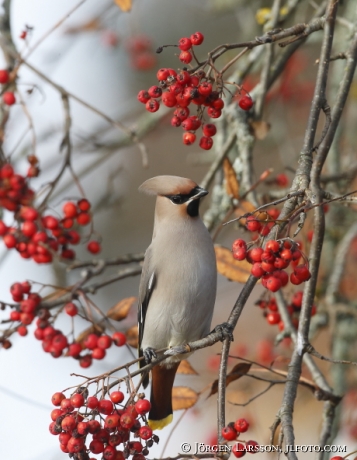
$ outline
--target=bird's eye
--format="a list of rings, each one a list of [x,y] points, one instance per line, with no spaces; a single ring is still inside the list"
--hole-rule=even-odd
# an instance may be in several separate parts
[[[175,195],[171,197],[170,196],[170,201],[171,199],[172,203],[177,204],[182,204],[183,200],[182,202],[182,196],[180,195]]]

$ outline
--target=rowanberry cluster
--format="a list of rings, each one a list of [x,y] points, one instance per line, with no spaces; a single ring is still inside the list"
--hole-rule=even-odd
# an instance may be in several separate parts
[[[228,441],[235,441],[239,439],[240,434],[248,431],[249,427],[249,423],[244,418],[240,418],[234,422],[229,423],[228,425],[223,428],[221,433],[223,438]],[[241,458],[247,453],[255,453],[259,451],[259,445],[255,440],[244,441],[240,440],[240,442],[238,442],[232,447],[232,451],[233,455],[237,458]]]
[[[129,38],[126,42],[126,49],[129,55],[131,67],[136,70],[142,71],[146,71],[151,69],[155,67],[157,63],[157,59],[153,49],[153,45],[151,40],[148,36],[144,35],[136,35]]]
[[[14,301],[19,303],[17,309],[13,309],[9,316],[9,320],[18,324],[16,330],[20,336],[26,336],[28,333],[27,326],[31,324],[37,315],[36,328],[33,333],[36,339],[41,341],[43,350],[47,353],[49,353],[55,358],[62,356],[70,356],[79,361],[79,365],[84,368],[88,368],[92,363],[93,359],[102,360],[106,355],[106,351],[114,344],[119,347],[125,345],[126,341],[126,336],[124,333],[117,331],[110,336],[106,334],[94,333],[88,334],[83,341],[74,341],[70,343],[61,330],[55,329],[50,311],[45,308],[41,308],[42,297],[37,293],[31,292],[31,284],[27,281],[20,283],[18,282],[13,284],[10,289],[11,294]],[[78,314],[78,306],[73,302],[69,302],[64,305],[63,309],[68,316],[73,317]],[[11,342],[7,339],[2,342],[3,348],[11,348]]]
[[[160,106],[160,98],[162,104],[171,108],[175,108],[170,124],[175,127],[183,126],[183,144],[192,145],[196,139],[196,131],[201,127],[203,136],[200,138],[199,145],[203,150],[210,150],[213,145],[213,137],[217,130],[215,124],[203,122],[205,111],[209,118],[215,119],[220,118],[224,104],[222,97],[223,91],[222,84],[218,85],[203,69],[192,71],[184,68],[178,72],[171,68],[163,68],[158,70],[157,77],[159,84],[151,87],[147,90],[141,90],[137,97],[140,102],[144,104],[149,112],[156,112]],[[182,37],[177,44],[180,50],[179,59],[185,64],[189,64],[193,57],[193,47],[200,45],[204,39],[203,33],[197,32],[188,37]],[[244,110],[248,110],[254,105],[251,98],[248,93],[239,100],[239,106]],[[190,115],[189,105],[197,105],[196,115]]]
[[[2,95],[3,102],[7,105],[10,106],[16,103],[16,98],[13,92],[11,91],[4,91]],[[5,69],[1,69],[0,72],[0,84],[4,85],[8,84],[10,80],[10,76],[8,71]]]
[[[285,328],[284,324],[278,311],[276,300],[273,296],[268,300],[260,299],[256,303],[263,311],[268,324],[273,325],[278,325],[280,331],[283,331]],[[287,309],[291,317],[293,325],[297,330],[299,323],[299,319],[302,303],[303,295],[303,291],[296,291],[293,295],[290,302],[287,306]],[[311,316],[315,315],[317,310],[315,305],[313,305],[311,311]]]
[[[111,393],[108,399],[99,399],[95,396],[88,396],[88,388],[80,387],[68,398],[61,392],[55,393],[52,397],[52,404],[57,407],[50,413],[52,421],[49,427],[50,433],[58,437],[62,452],[67,453],[75,460],[91,460],[90,454],[101,454],[103,460],[123,460],[131,456],[133,460],[144,460],[154,442],[159,442],[158,436],[154,435],[151,428],[147,425],[146,416],[152,406],[147,399],[139,399],[134,403],[122,404],[126,396],[119,390]]]
[[[238,239],[234,241],[232,248],[233,256],[236,260],[246,260],[252,264],[251,274],[262,281],[262,285],[267,289],[274,292],[287,285],[289,281],[289,276],[285,269],[291,264],[293,267],[293,271],[290,275],[290,282],[296,286],[310,279],[311,275],[306,257],[299,247],[299,244],[290,239],[280,240],[268,240],[264,248],[260,247],[253,247],[249,250],[246,242],[242,239]],[[300,258],[304,258],[304,264],[299,264]],[[248,224],[255,222],[260,223],[256,221],[250,220]]]
[[[3,238],[5,246],[9,249],[15,248],[23,259],[31,259],[40,264],[52,262],[54,254],[59,254],[63,260],[73,260],[75,256],[75,251],[67,246],[79,244],[81,239],[79,232],[73,229],[74,225],[85,226],[91,222],[90,209],[91,205],[88,200],[82,199],[75,203],[70,201],[65,203],[63,207],[63,218],[60,219],[52,215],[44,215],[31,205],[34,198],[34,191],[28,186],[27,179],[23,176],[15,173],[11,164],[4,164],[0,170],[0,206],[13,213],[16,224],[9,227],[0,219],[0,234]],[[90,241],[87,245],[88,251],[95,254],[101,251],[100,243],[96,241]],[[31,165],[29,172],[33,170]]]

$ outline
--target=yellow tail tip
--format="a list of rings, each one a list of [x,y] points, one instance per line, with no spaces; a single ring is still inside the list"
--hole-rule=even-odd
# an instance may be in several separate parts
[[[173,419],[173,415],[171,414],[169,415],[163,419],[159,420],[148,420],[148,424],[153,431],[158,429],[162,429],[166,426],[171,423]]]

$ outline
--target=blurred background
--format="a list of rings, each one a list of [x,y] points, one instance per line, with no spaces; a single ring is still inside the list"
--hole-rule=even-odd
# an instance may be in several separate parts
[[[218,0],[133,0],[132,11],[125,13],[111,1],[86,0],[32,52],[27,61],[54,82],[105,114],[129,127],[142,127],[148,131],[143,140],[147,150],[148,167],[144,167],[142,154],[137,146],[127,146],[119,129],[115,129],[98,114],[71,99],[73,166],[87,197],[92,204],[95,235],[102,236],[102,259],[144,251],[150,243],[153,223],[154,198],[138,194],[137,189],[144,180],[162,173],[188,177],[200,184],[214,157],[214,153],[200,150],[197,144],[187,147],[182,144],[182,131],[172,127],[163,107],[156,114],[148,114],[136,98],[138,91],[156,84],[156,72],[160,67],[180,67],[174,48],[167,48],[160,54],[155,53],[156,47],[175,43],[181,38],[199,30],[206,37],[200,51],[203,55],[220,44],[245,41],[261,35],[264,21],[259,15],[269,14],[270,1]],[[0,420],[1,460],[59,460],[66,457],[58,448],[58,441],[48,433],[52,393],[81,383],[72,373],[94,376],[131,360],[135,349],[110,348],[104,361],[97,361],[85,372],[74,359],[66,358],[55,359],[42,351],[41,344],[33,338],[31,325],[28,337],[13,336],[11,350],[1,350],[0,404],[2,415]],[[291,181],[304,134],[317,70],[315,62],[319,55],[318,37],[313,36],[304,47],[295,54],[268,95],[263,119],[271,128],[255,146],[254,164],[256,180],[266,168],[274,168],[272,177],[282,173]],[[64,114],[60,94],[29,68],[21,66],[18,87],[32,120],[33,130],[28,128],[30,122],[19,103],[12,107],[5,133],[4,152],[10,154],[20,174],[25,174],[28,167],[26,157],[35,151],[40,162],[41,174],[30,182],[35,191],[56,177],[64,158],[59,148],[63,135]],[[275,359],[279,368],[286,369],[292,347],[287,340],[274,347],[277,328],[269,325],[255,302],[262,295],[262,288],[257,286],[240,319],[231,353],[268,365]],[[252,424],[247,437],[268,445],[271,427],[281,403],[283,385],[277,385],[249,405],[239,407],[266,387],[266,383],[246,378],[229,386],[227,396],[227,423],[243,416]],[[15,46],[23,55],[74,8],[74,1],[12,0],[10,8],[11,32]],[[150,450],[149,458],[179,454],[181,442],[216,442],[216,396],[205,391],[170,437],[171,430],[183,412],[175,413],[174,423],[160,433],[160,443]],[[1,301],[11,301],[9,286],[16,281],[31,280],[38,291],[47,292],[53,286],[70,285],[78,279],[79,271],[68,272],[60,263],[39,266],[0,246]],[[317,402],[309,388],[300,388],[294,413],[297,444],[317,444],[321,425],[322,402]],[[217,375],[220,345],[197,352],[189,361],[199,375],[177,375],[176,385],[192,387],[198,392],[210,386]],[[120,300],[137,294],[139,277],[133,277],[110,285],[98,291],[92,300],[105,312]],[[230,312],[242,285],[219,276],[217,300],[212,327],[223,322]],[[50,209],[59,210],[65,200],[78,199],[80,193],[70,174],[65,173],[51,198]],[[357,403],[352,391],[342,427],[334,444],[348,445],[347,451],[352,451],[355,444],[352,427],[356,424],[353,408]],[[219,233],[216,242],[228,248],[235,238],[247,236],[239,227],[229,226]],[[308,1],[302,2],[294,17],[294,23],[308,21],[313,11]],[[329,353],[330,333],[326,330],[319,333],[315,346],[319,351]],[[259,78],[260,69],[253,68],[243,83],[248,90],[253,89]],[[135,306],[128,317],[118,328],[123,330],[136,324]],[[61,315],[55,323],[64,332],[70,329],[70,319]],[[354,155],[353,138],[346,136],[347,161]],[[78,249],[77,259],[89,260],[85,250]],[[75,325],[79,333],[87,325],[79,320]],[[331,366],[319,362],[320,368],[327,373]],[[222,58],[223,64],[234,56],[233,51]],[[28,32],[26,40],[19,38],[24,29]],[[105,277],[117,271],[115,267],[106,271]],[[257,454],[259,458],[270,458],[269,454]],[[203,214],[209,205],[208,200],[203,206]],[[304,458],[313,458],[313,454],[304,454]],[[232,358],[229,363],[231,367],[237,362]],[[4,319],[8,312],[0,312]]]

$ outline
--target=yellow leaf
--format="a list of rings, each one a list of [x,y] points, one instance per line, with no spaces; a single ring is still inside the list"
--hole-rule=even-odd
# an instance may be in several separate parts
[[[75,341],[81,344],[84,342],[88,335],[94,333],[99,335],[103,333],[105,329],[105,327],[104,327],[99,324],[95,324],[93,325],[81,332],[78,336]]]
[[[239,185],[238,180],[237,180],[235,171],[229,159],[225,158],[223,162],[223,170],[225,178],[225,183],[226,191],[227,195],[236,199],[239,199]]]
[[[254,136],[259,140],[264,140],[267,135],[270,129],[270,124],[262,120],[258,121],[252,121],[250,124],[253,130]]]
[[[216,258],[217,264],[217,272],[224,276],[230,280],[242,283],[245,283],[249,278],[252,265],[245,260],[239,261],[234,259],[231,251],[223,246],[215,245]]]
[[[126,318],[132,306],[137,302],[137,298],[135,297],[131,297],[120,300],[116,305],[115,304],[112,308],[111,307],[107,313],[107,317],[111,319],[116,321],[120,321]]]
[[[173,410],[178,410],[187,409],[195,405],[198,399],[198,395],[195,391],[188,387],[173,387],[172,392],[172,404]]]
[[[132,347],[137,348],[138,346],[138,326],[136,325],[126,331],[127,344],[131,346]]]
[[[182,360],[178,368],[177,373],[181,374],[190,375],[198,375],[197,371],[195,370],[187,360]]]
[[[132,6],[132,0],[114,0],[114,2],[123,12],[127,12],[131,10]]]

